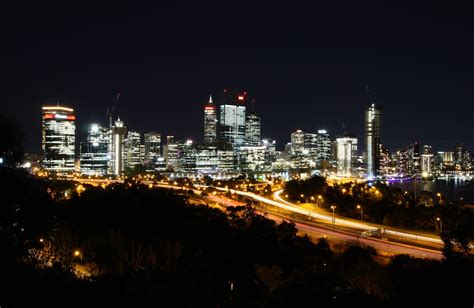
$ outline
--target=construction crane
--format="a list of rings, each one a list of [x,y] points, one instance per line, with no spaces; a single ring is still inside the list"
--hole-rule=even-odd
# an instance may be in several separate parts
[[[109,118],[109,128],[112,128],[113,115],[114,109],[115,111],[116,103],[117,105],[121,94],[120,92],[116,94],[115,103],[109,110],[109,107],[106,111],[106,114]]]

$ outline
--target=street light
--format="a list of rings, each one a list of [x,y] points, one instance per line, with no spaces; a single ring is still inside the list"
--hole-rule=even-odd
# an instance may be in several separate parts
[[[439,221],[440,225],[440,234],[442,234],[442,221],[440,217],[437,217],[436,220]]]
[[[336,206],[334,205],[332,205],[331,208],[333,211],[333,225],[335,229],[335,212]]]
[[[81,252],[82,251],[76,250],[74,252],[74,256],[76,257],[80,257],[81,261],[83,260],[83,256]]]
[[[363,219],[363,208],[359,205],[357,205],[357,209],[360,209],[361,213],[361,222]]]

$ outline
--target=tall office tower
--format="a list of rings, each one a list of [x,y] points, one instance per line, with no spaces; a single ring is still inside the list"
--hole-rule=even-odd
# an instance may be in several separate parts
[[[380,146],[380,175],[384,176],[388,176],[392,174],[393,172],[392,162],[389,150],[386,147],[385,149],[381,143]]]
[[[275,161],[276,155],[276,140],[267,139],[263,139],[262,141],[262,145],[266,148],[265,158],[265,162],[268,163]]]
[[[174,136],[167,136],[166,139],[166,143],[163,148],[163,155],[166,165],[166,169],[171,170],[177,171],[178,167],[179,151],[178,143],[175,140]]]
[[[161,141],[161,134],[156,132],[150,132],[144,134],[144,144],[145,148],[144,155],[144,159],[146,163],[155,163],[159,156],[160,158],[161,151],[160,153]]]
[[[395,157],[396,165],[395,170],[397,174],[397,176],[401,178],[405,177],[410,174],[410,160],[411,154],[410,150],[404,149],[400,149],[396,151]]]
[[[304,151],[308,156],[309,158],[315,162],[317,162],[318,147],[318,143],[319,137],[317,133],[305,133],[304,136]]]
[[[464,145],[462,144],[455,144],[454,158],[456,163],[457,164],[461,164],[463,159],[464,153]]]
[[[126,155],[126,169],[133,170],[137,166],[143,164],[143,161],[141,153],[141,133],[134,131],[127,131],[127,137],[125,141]]]
[[[365,111],[365,146],[367,158],[367,178],[372,179],[379,175],[380,163],[380,150],[381,122],[381,106],[377,106],[372,103]]]
[[[224,104],[220,106],[219,124],[220,126],[219,132],[221,142],[232,144],[234,151],[240,146],[245,144],[245,128],[246,112],[246,108],[244,104],[246,98],[242,95],[237,96],[237,102],[232,104]]]
[[[463,144],[455,144],[454,159],[455,170],[465,170],[467,165],[468,165],[468,159],[465,159],[470,155],[466,155],[469,153],[465,150],[465,148]]]
[[[416,177],[420,175],[421,173],[421,169],[420,164],[421,160],[420,151],[420,146],[416,141],[415,143],[410,145],[409,150],[409,174]]]
[[[204,142],[207,143],[212,143],[216,142],[217,136],[217,115],[216,108],[212,100],[212,96],[210,96],[209,101],[204,107]]]
[[[246,119],[245,128],[245,142],[246,146],[259,146],[261,141],[261,120],[253,110],[247,117]]]
[[[73,109],[59,106],[46,106],[42,108],[42,157],[43,155],[42,165],[44,169],[61,173],[66,173],[74,171],[75,157],[75,117]]]
[[[179,141],[178,144],[178,164],[177,171],[181,171],[194,172],[196,168],[196,151],[193,142],[194,141],[189,139],[185,141]]]
[[[109,162],[111,158],[109,151],[109,144],[110,134],[108,128],[103,128],[97,124],[91,124],[88,133],[86,141],[80,143],[80,170],[82,174],[89,175],[103,175],[107,174]]]
[[[341,138],[336,138],[337,148],[337,172],[338,176],[349,177],[353,176],[353,169],[356,163],[357,159],[357,138],[347,137]]]
[[[328,131],[324,129],[317,130],[318,136],[317,153],[318,163],[321,167],[324,161],[328,161],[330,160],[331,152],[331,142],[330,137]]]
[[[111,173],[115,175],[120,175],[124,171],[125,165],[125,138],[127,130],[128,129],[124,126],[124,122],[122,122],[119,117],[114,126],[112,126],[111,131],[112,140],[111,141],[111,163],[110,165],[111,169]]]
[[[421,154],[421,173],[422,177],[426,178],[427,177],[431,177],[433,174],[433,155],[431,152],[431,146],[427,145],[425,145],[423,149],[423,154]]]
[[[453,166],[455,160],[454,157],[454,152],[450,151],[445,151],[447,152],[440,152],[442,156],[442,161],[445,166]]]
[[[298,130],[295,131],[291,133],[291,154],[302,154],[304,149],[304,137],[305,135],[303,131],[298,129]]]

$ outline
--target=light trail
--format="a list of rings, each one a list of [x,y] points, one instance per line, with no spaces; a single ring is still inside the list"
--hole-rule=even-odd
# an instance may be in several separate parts
[[[407,239],[441,245],[443,244],[440,238],[428,237],[407,232],[403,232],[384,228],[362,222],[356,222],[336,216],[333,222],[333,215],[327,215],[301,208],[283,199],[280,195],[284,190],[275,191],[274,196],[276,201],[250,192],[243,191],[227,188],[215,187],[211,187],[217,190],[247,197],[257,201],[277,207],[288,211],[317,219],[337,226],[368,231],[377,231],[383,228],[385,234]],[[427,253],[432,257],[438,259],[443,256],[440,251],[423,248],[418,246],[391,242],[378,243],[377,241],[382,241],[372,238],[361,238],[356,234],[352,234],[348,232],[336,231],[327,226],[319,226],[319,229],[334,233],[340,238],[345,238],[348,240],[358,239],[374,246],[387,245],[397,246],[399,248],[403,246],[404,248],[400,249],[399,253],[407,253],[419,256],[421,251],[424,257]],[[157,187],[168,188],[173,188],[181,190],[185,188],[180,186],[162,182],[153,184],[153,181],[141,181],[145,184],[152,184]],[[309,228],[310,225],[300,222],[296,224],[305,229]],[[102,180],[93,180],[89,179],[82,182],[102,182]],[[194,185],[195,187],[204,188],[209,188],[211,186],[201,185]],[[186,190],[192,190],[196,193],[200,191],[190,188]],[[314,225],[312,230],[316,230]],[[114,181],[106,181],[109,183]]]

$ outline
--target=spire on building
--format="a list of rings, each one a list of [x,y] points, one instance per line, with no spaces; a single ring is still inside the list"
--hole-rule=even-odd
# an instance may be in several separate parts
[[[212,104],[213,103],[212,99],[212,95],[210,95],[209,102],[209,104]]]

